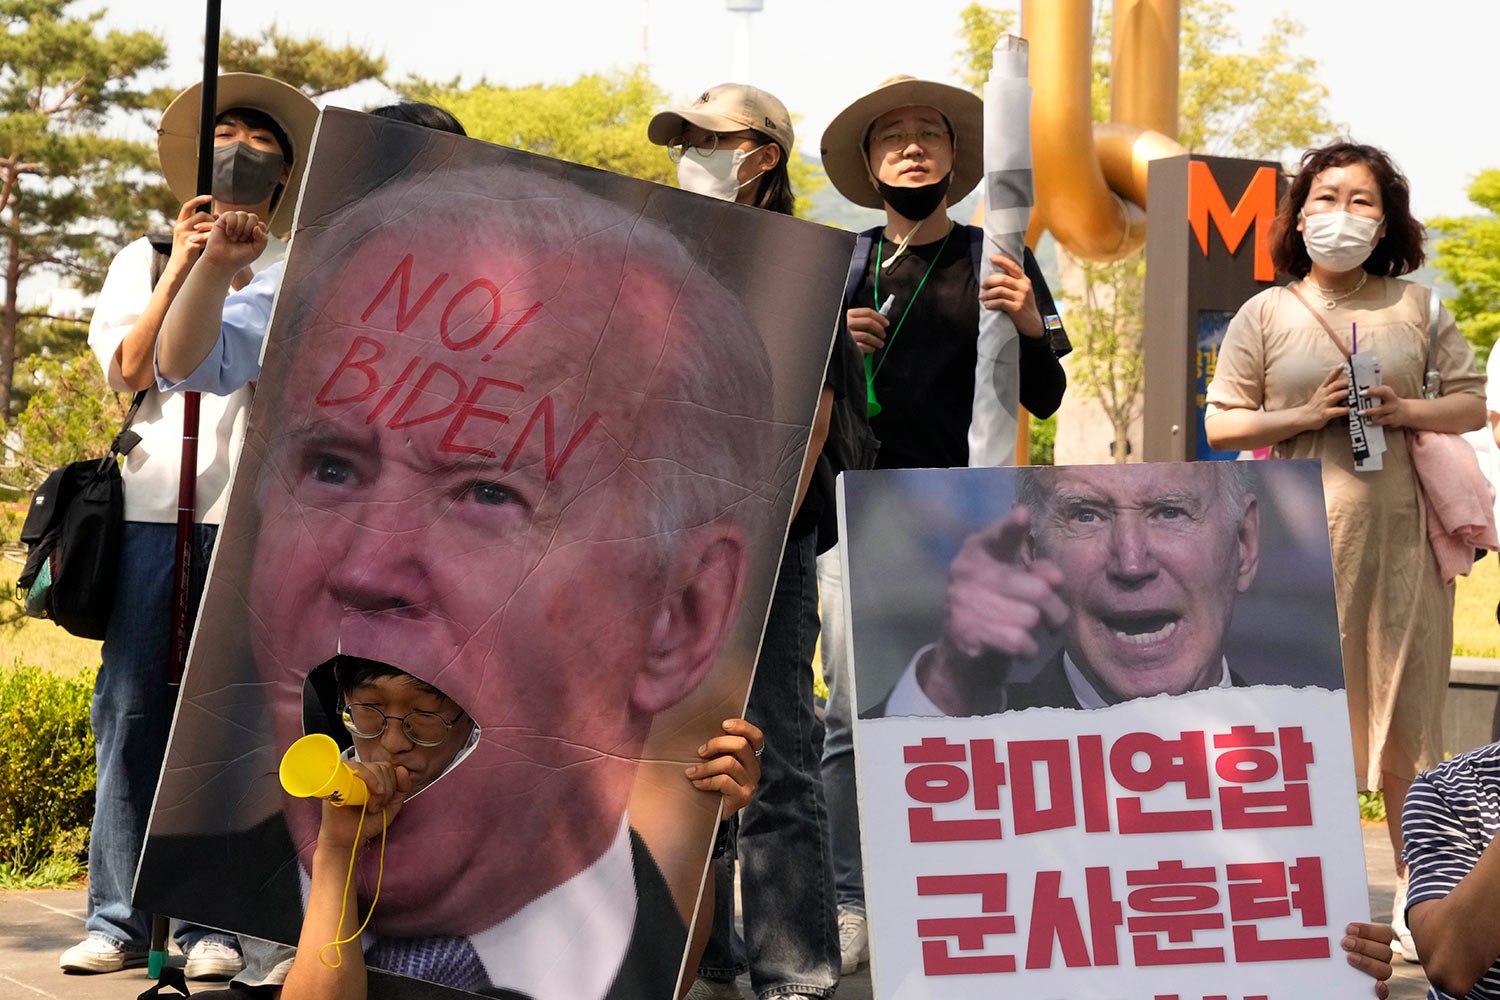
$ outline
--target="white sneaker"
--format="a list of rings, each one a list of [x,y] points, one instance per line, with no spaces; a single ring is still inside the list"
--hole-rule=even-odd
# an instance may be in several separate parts
[[[683,1000],[745,1000],[735,981],[725,981],[697,978]]]
[[[116,946],[102,935],[92,933],[84,941],[67,949],[60,957],[59,964],[61,969],[66,972],[91,974],[116,972],[124,969],[146,965],[149,954],[145,951],[127,951]]]
[[[205,937],[194,943],[187,951],[184,972],[185,978],[197,980],[228,980],[240,972],[245,965],[242,953],[225,939],[217,937]]]
[[[1407,879],[1401,878],[1398,882],[1393,907],[1391,925],[1395,936],[1391,945],[1393,953],[1409,963],[1420,964],[1421,960],[1405,917],[1407,890]]]
[[[842,909],[838,912],[838,924],[841,959],[841,973],[846,976],[856,971],[862,963],[868,961],[868,932],[866,916]]]

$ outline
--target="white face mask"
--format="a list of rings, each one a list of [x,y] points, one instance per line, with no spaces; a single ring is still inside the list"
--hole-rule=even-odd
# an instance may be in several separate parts
[[[1312,261],[1326,270],[1338,273],[1354,270],[1364,264],[1372,252],[1378,230],[1383,220],[1354,214],[1344,211],[1331,211],[1309,214],[1302,212],[1304,244]]]
[[[734,201],[739,190],[755,180],[758,175],[742,183],[737,180],[740,167],[747,157],[763,148],[763,146],[748,150],[717,149],[706,157],[693,150],[686,151],[677,165],[678,186],[682,189],[725,201]]]

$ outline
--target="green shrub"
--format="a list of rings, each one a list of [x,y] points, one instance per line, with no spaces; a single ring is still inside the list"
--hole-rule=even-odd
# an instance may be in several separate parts
[[[18,664],[14,669],[0,672],[0,885],[13,886],[65,882],[76,879],[82,872],[94,802],[96,771],[89,713],[94,677],[90,670],[68,680],[36,667]]]
[[[1035,466],[1054,464],[1054,451],[1056,436],[1056,414],[1051,417],[1041,420],[1032,415],[1029,425],[1029,449],[1028,464]]]
[[[1378,791],[1359,793],[1359,808],[1362,821],[1383,822],[1387,819],[1384,799],[1382,793]]]

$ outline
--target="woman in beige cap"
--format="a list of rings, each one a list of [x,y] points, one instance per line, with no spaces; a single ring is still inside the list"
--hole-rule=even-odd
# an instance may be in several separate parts
[[[787,538],[745,716],[766,733],[759,791],[741,815],[736,852],[740,864],[745,933],[743,959],[733,946],[733,862],[720,859],[706,888],[700,931],[713,924],[687,1000],[716,1000],[742,997],[734,979],[748,968],[756,996],[786,1000],[830,995],[839,982],[839,956],[820,762],[821,725],[814,712],[812,658],[818,630],[815,556],[833,544],[820,515],[834,510],[832,474],[813,476],[827,440],[853,426],[856,439],[867,432],[863,415],[864,387],[857,353],[847,338],[839,338],[830,362],[801,481],[804,490]],[[711,87],[687,106],[656,114],[647,130],[651,142],[666,146],[677,167],[679,187],[693,192],[790,216],[794,201],[787,168],[794,138],[790,117],[779,99],[755,87],[730,83]]]
[[[785,106],[769,93],[747,85],[728,83],[709,88],[688,106],[658,113],[648,125],[648,139],[665,147],[676,166],[679,188],[719,199],[791,215],[795,204],[787,168],[793,140],[793,126]]]

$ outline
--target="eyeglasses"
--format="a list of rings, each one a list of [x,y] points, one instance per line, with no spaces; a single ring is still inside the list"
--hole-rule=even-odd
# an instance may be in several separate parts
[[[753,133],[746,131],[729,133],[705,133],[705,138],[698,140],[691,140],[685,135],[679,136],[667,144],[667,153],[672,162],[680,162],[684,155],[689,151],[704,159],[711,157],[717,150],[721,140],[735,141],[747,138],[754,138]]]
[[[346,729],[354,735],[367,739],[376,739],[382,737],[387,721],[401,721],[404,734],[415,745],[425,747],[436,747],[445,741],[451,729],[464,715],[463,710],[452,720],[446,720],[436,713],[425,711],[415,711],[403,716],[386,716],[378,706],[367,704],[349,704],[342,709],[341,716]]]
[[[899,152],[914,143],[925,149],[940,145],[950,139],[950,133],[932,128],[927,128],[915,131],[902,131],[892,130],[883,132],[871,139],[875,146],[882,153]]]

